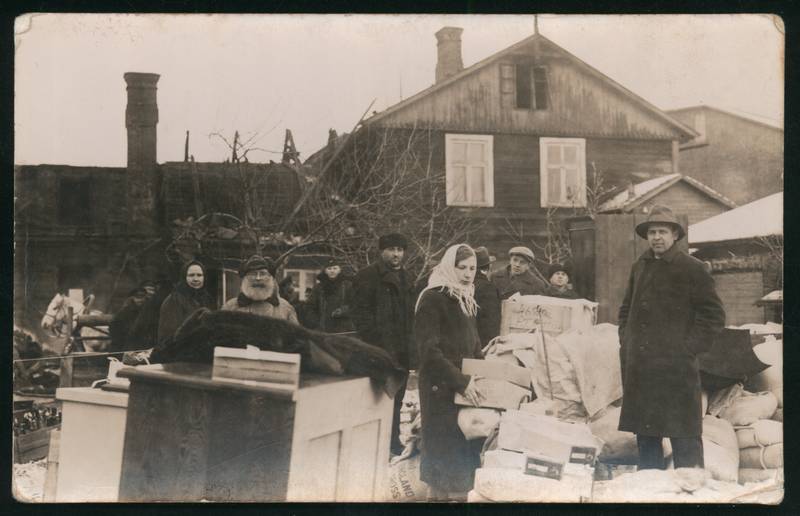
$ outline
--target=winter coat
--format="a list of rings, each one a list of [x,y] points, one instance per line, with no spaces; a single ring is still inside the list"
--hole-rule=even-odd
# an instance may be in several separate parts
[[[417,343],[420,363],[419,374],[419,393],[422,423],[421,480],[441,490],[463,492],[471,490],[474,479],[474,471],[480,464],[481,440],[467,441],[459,428],[457,419],[459,408],[454,402],[455,392],[463,393],[469,382],[469,376],[461,373],[462,359],[467,358],[476,358],[480,356],[480,342],[474,318],[464,314],[457,300],[438,289],[425,291],[420,301],[414,325],[414,336]]]
[[[486,346],[491,339],[499,335],[501,319],[501,302],[499,292],[496,286],[482,273],[478,272],[475,277],[474,283],[475,287],[475,300],[479,307],[478,313],[476,317],[476,323],[482,346]]]
[[[319,282],[314,288],[307,302],[307,318],[309,327],[330,333],[338,333],[354,331],[350,316],[350,300],[353,288],[351,279],[341,274],[332,280],[323,272],[317,276]]]
[[[159,314],[158,329],[158,347],[163,346],[167,340],[171,338],[175,332],[181,325],[195,310],[201,308],[216,309],[215,305],[210,295],[203,289],[193,289],[182,281],[176,288],[162,303]]]
[[[544,281],[535,276],[531,271],[515,276],[511,276],[510,265],[506,268],[493,274],[491,281],[497,287],[501,300],[507,299],[518,292],[522,295],[544,295],[547,285]]]
[[[413,283],[409,273],[403,269],[394,271],[387,267],[381,260],[358,272],[353,283],[353,296],[351,304],[351,318],[360,338],[368,343],[385,349],[402,365],[408,369],[414,369],[416,365],[416,351],[412,341],[413,321],[413,311],[416,300]]]
[[[701,387],[697,355],[709,349],[716,334],[723,329],[725,318],[723,306],[714,288],[714,281],[701,262],[681,251],[674,245],[657,260],[651,250],[646,251],[632,266],[629,282],[619,313],[620,354],[623,382],[623,402],[618,429],[644,435],[674,437],[698,437],[702,432]]]
[[[143,309],[143,305],[137,304],[134,297],[129,297],[125,301],[119,311],[115,313],[109,325],[109,332],[111,339],[110,351],[126,351],[138,349],[131,336],[133,326]]]
[[[251,313],[257,315],[280,319],[299,325],[299,323],[295,309],[290,303],[275,293],[272,297],[262,301],[254,301],[240,293],[237,297],[229,300],[224,304],[221,310],[226,311],[237,311]]]
[[[544,295],[546,296],[567,299],[581,299],[582,297],[576,292],[572,289],[567,288],[561,289],[552,285],[548,285],[547,289],[545,291]]]

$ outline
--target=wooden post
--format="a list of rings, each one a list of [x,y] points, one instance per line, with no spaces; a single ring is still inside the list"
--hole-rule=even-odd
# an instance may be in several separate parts
[[[43,494],[43,502],[48,503],[56,502],[57,484],[59,457],[60,435],[60,429],[55,429],[50,432],[50,437],[48,453],[46,465],[46,473]]]

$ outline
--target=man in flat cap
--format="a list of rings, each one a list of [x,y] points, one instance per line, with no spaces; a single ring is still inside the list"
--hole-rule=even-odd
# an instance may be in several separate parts
[[[278,285],[274,276],[278,266],[270,259],[255,254],[242,263],[239,270],[239,275],[242,279],[240,292],[238,296],[227,301],[220,310],[240,311],[286,320],[295,324],[299,324],[295,310],[289,302],[279,296]]]
[[[505,269],[493,274],[492,281],[498,289],[501,300],[507,299],[516,293],[523,295],[544,295],[547,285],[531,271],[535,257],[530,248],[519,246],[509,249],[509,264]]]
[[[482,346],[486,346],[491,339],[499,335],[501,318],[501,303],[498,289],[490,280],[488,276],[491,263],[495,261],[494,257],[490,255],[486,247],[481,246],[474,249],[477,261],[477,271],[474,281],[474,297],[478,307],[476,318],[476,323]]]
[[[368,343],[382,348],[388,352],[408,371],[416,366],[416,352],[412,337],[413,325],[413,313],[415,301],[412,278],[403,266],[407,242],[403,235],[396,233],[380,236],[378,243],[381,255],[379,260],[358,272],[354,280],[351,313],[353,323],[360,338]],[[391,451],[397,455],[404,449],[399,440],[399,425],[400,411],[405,385],[395,397],[395,407],[391,437]]]
[[[620,354],[623,384],[623,401],[618,429],[637,434],[640,469],[665,468],[662,443],[663,436],[671,439],[675,467],[703,467],[701,388],[697,355],[709,349],[715,337],[724,328],[725,312],[714,287],[714,281],[702,262],[681,251],[675,243],[685,237],[685,230],[668,207],[654,206],[645,221],[635,227],[636,234],[648,241],[649,247],[633,265],[624,299],[619,311]]]

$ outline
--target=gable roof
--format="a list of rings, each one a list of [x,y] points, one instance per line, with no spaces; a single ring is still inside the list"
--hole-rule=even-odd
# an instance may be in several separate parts
[[[735,113],[714,106],[703,104],[691,106],[676,109],[666,110],[666,114],[676,114],[686,112],[708,110],[720,113],[757,125],[777,131],[784,132],[784,128],[764,122],[763,122],[754,118]]]
[[[779,192],[709,218],[689,226],[689,242],[693,245],[706,243],[748,239],[778,235],[783,236],[783,192]]]
[[[697,180],[688,176],[676,173],[658,177],[638,183],[633,186],[633,195],[631,196],[626,188],[604,202],[599,208],[598,212],[614,212],[618,211],[625,212],[631,211],[650,199],[677,183],[682,181],[729,208],[736,208],[735,202]]]
[[[624,97],[646,110],[681,134],[688,140],[700,135],[690,127],[682,123],[588,64],[540,34],[534,34],[480,61],[452,76],[437,83],[367,119],[365,123],[376,123],[393,113],[401,110],[435,92],[439,91],[460,80],[533,43],[542,42],[550,46],[579,68],[598,79],[618,92]]]

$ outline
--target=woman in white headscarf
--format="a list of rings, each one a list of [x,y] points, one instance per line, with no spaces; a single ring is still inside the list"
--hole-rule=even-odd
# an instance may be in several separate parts
[[[475,385],[475,378],[461,373],[461,363],[464,358],[476,358],[480,356],[480,340],[476,327],[475,316],[478,307],[474,299],[474,279],[477,265],[475,253],[468,245],[462,244],[448,248],[439,264],[432,270],[427,286],[417,299],[414,332],[419,354],[419,393],[422,417],[421,479],[432,487],[432,499],[464,499],[474,483],[474,471],[479,465],[482,440],[467,441],[459,428],[457,420],[459,407],[454,403],[454,396],[457,391],[477,406],[481,396]]]

